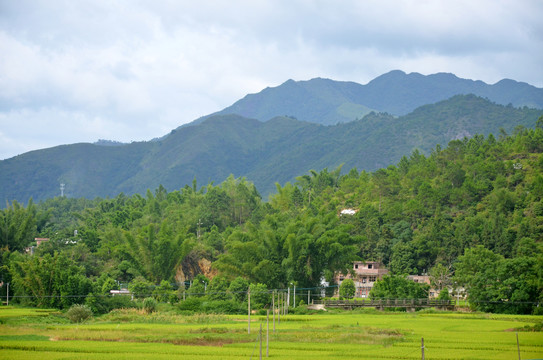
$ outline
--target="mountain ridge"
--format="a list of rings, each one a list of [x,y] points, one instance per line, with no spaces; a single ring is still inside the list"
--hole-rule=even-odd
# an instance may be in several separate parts
[[[59,195],[59,183],[66,183],[66,196],[89,198],[115,196],[120,193],[144,193],[161,185],[170,190],[180,188],[196,179],[201,184],[224,181],[230,174],[242,176],[255,183],[259,191],[265,195],[274,191],[276,182],[283,184],[313,169],[334,168],[344,163],[344,170],[352,168],[371,171],[393,164],[416,149],[428,153],[438,144],[445,145],[451,140],[468,135],[496,133],[501,127],[510,132],[517,126],[533,127],[538,117],[543,115],[543,110],[503,106],[473,95],[458,95],[449,99],[420,107],[410,114],[400,117],[373,112],[356,121],[326,126],[287,117],[277,117],[265,122],[233,114],[219,115],[208,118],[200,124],[181,128],[159,141],[134,143],[116,146],[85,144],[67,145],[31,152],[0,162],[0,200],[26,202],[31,197],[36,201]]]
[[[400,70],[393,70],[372,80],[365,85],[350,81],[339,81],[323,78],[300,81],[288,80],[276,87],[268,87],[256,94],[249,94],[223,110],[202,117],[187,125],[200,123],[208,117],[221,114],[235,113],[247,117],[265,121],[275,116],[292,116],[300,120],[328,125],[360,119],[372,111],[389,113],[396,116],[405,115],[418,107],[447,99],[455,95],[473,94],[503,105],[511,104],[516,107],[527,107],[543,109],[543,90],[526,83],[504,78],[494,84],[488,84],[480,80],[462,79],[451,73],[439,73],[428,75],[417,73],[406,73]],[[352,111],[346,114],[337,109],[351,107]],[[279,107],[283,113],[277,112]]]

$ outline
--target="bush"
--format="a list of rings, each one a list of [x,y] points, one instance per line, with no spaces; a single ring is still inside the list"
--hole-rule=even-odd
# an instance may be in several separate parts
[[[172,295],[176,296],[175,295],[175,294],[172,287],[170,283],[164,280],[162,280],[159,286],[156,287],[153,292],[153,297],[159,302],[165,302],[163,303],[170,301]]]
[[[207,313],[224,314],[247,314],[247,303],[242,303],[232,300],[214,300],[212,301],[206,301],[202,303],[201,308],[202,311]]]
[[[448,301],[452,300],[451,295],[450,297],[449,292],[447,288],[443,288],[439,293],[437,300]]]
[[[76,304],[77,305],[72,305],[68,311],[67,310],[66,316],[71,322],[76,323],[80,323],[85,321],[93,316],[92,310],[87,306],[86,305]]]
[[[189,297],[184,300],[185,301],[180,301],[178,305],[179,310],[184,311],[193,312],[197,312],[201,311],[201,305],[203,301],[201,298],[195,297]]]
[[[339,288],[339,294],[342,299],[345,298],[350,299],[354,297],[356,290],[355,284],[353,280],[351,279],[345,279],[341,284]]]
[[[132,301],[130,296],[123,295],[117,296],[103,296],[91,294],[86,297],[85,303],[92,311],[95,314],[103,314],[108,313],[114,309],[129,308],[134,308],[138,305],[133,301]]]
[[[150,295],[151,294],[151,290],[152,284],[142,277],[136,277],[129,285],[129,290],[134,297],[139,298],[143,298]]]
[[[179,296],[174,292],[175,293],[170,294],[168,299],[169,303],[173,305],[178,303],[180,300]]]
[[[153,297],[148,297],[143,300],[143,308],[146,313],[151,313],[157,310],[158,303],[157,302]]]

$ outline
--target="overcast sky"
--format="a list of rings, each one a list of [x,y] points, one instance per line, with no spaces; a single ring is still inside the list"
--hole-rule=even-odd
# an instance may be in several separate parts
[[[306,80],[316,77],[353,81],[365,84],[377,76],[394,69],[425,74],[450,71],[458,76],[493,83],[507,77],[543,88],[543,1],[537,0],[457,0],[453,1],[395,0],[310,1],[296,0],[199,1],[49,0],[0,0],[0,159],[5,159],[31,150],[72,143],[107,139],[125,142],[147,140],[165,135],[177,126],[226,107],[247,94],[278,85],[289,79]]]

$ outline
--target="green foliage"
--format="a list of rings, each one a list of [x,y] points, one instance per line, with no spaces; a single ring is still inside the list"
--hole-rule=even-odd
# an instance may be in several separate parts
[[[442,288],[444,289],[441,289],[437,298],[437,300],[444,300],[442,301],[452,300],[452,298],[449,294],[449,292],[447,288]]]
[[[481,246],[465,250],[465,254],[459,257],[456,263],[455,281],[466,287],[468,292],[468,299],[471,305],[477,309],[482,311],[512,313],[524,313],[528,314],[536,311],[535,301],[541,301],[541,286],[540,282],[541,268],[541,261],[543,254],[540,250],[531,257],[524,256],[511,259],[507,259]],[[502,301],[506,298],[510,301]]]
[[[135,237],[130,233],[124,233],[128,247],[128,251],[131,257],[131,261],[137,264],[138,268],[148,277],[156,281],[167,280],[171,278],[174,270],[186,255],[191,251],[194,244],[191,239],[184,239],[181,235],[174,236],[171,228],[166,222],[158,227],[153,223],[140,229]]]
[[[517,125],[532,127],[542,112],[538,109],[506,107],[472,95],[459,95],[447,100],[433,98],[430,105],[423,106],[408,114],[379,109],[364,116],[365,111],[349,118],[350,122],[341,121],[336,126],[322,126],[289,118],[269,119],[286,114],[283,110],[261,122],[236,115],[217,115],[200,124],[180,128],[158,141],[141,142],[109,147],[86,144],[76,144],[27,153],[5,161],[0,161],[0,199],[14,199],[20,202],[27,202],[31,193],[37,202],[58,195],[58,181],[65,179],[70,196],[93,199],[98,196],[111,197],[123,192],[145,194],[149,187],[161,184],[168,189],[179,189],[192,182],[194,178],[212,181],[223,181],[232,173],[250,178],[263,195],[276,192],[275,183],[283,184],[294,179],[307,169],[335,168],[343,162],[348,169],[355,168],[373,171],[396,162],[416,148],[428,154],[436,144],[447,144],[452,138],[461,138],[465,135],[498,133],[500,127],[511,133]],[[233,222],[245,221],[253,215],[250,199],[255,194],[238,192],[236,199],[229,199],[231,193],[220,192],[201,205],[200,215],[206,227],[216,226],[221,230]],[[311,106],[305,101],[285,101],[307,111],[326,108],[325,112],[305,120],[323,119],[345,107],[344,103],[328,108],[328,101]],[[112,209],[112,224],[128,231],[130,222],[142,213]],[[455,176],[447,181],[446,186],[457,187],[462,183],[462,170],[451,164],[450,174]],[[465,179],[475,192],[485,191],[485,182],[472,182],[467,173]],[[530,148],[541,149],[541,138],[534,137],[528,140]],[[148,203],[158,217],[162,199]],[[88,246],[96,241],[89,231]],[[329,124],[336,124],[338,119],[334,117]],[[388,114],[402,115],[400,119]],[[413,94],[411,89],[402,95]],[[231,214],[224,215],[227,208]],[[389,99],[388,94],[381,99]]]
[[[231,306],[218,302],[232,299],[239,304],[245,302],[249,283],[262,285],[267,289],[285,289],[291,283],[308,288],[319,286],[322,278],[331,281],[336,273],[350,271],[353,260],[381,261],[395,278],[378,296],[419,296],[400,280],[400,275],[428,273],[436,289],[465,287],[473,308],[498,312],[532,313],[539,311],[535,304],[542,301],[543,215],[543,151],[537,143],[543,138],[543,129],[517,128],[511,137],[503,133],[498,137],[477,135],[470,139],[454,140],[445,148],[437,145],[428,157],[416,149],[397,164],[372,173],[353,169],[342,176],[340,165],[333,170],[310,171],[293,182],[277,187],[277,193],[263,203],[255,186],[243,178],[229,177],[224,183],[197,188],[197,183],[169,192],[162,186],[144,196],[119,194],[115,198],[86,200],[56,198],[25,209],[17,204],[2,212],[3,219],[25,219],[39,231],[32,236],[50,236],[51,240],[35,249],[34,256],[17,251],[23,244],[2,249],[0,271],[3,281],[11,283],[10,292],[17,302],[44,307],[68,308],[75,303],[86,303],[98,314],[123,305],[127,298],[102,297],[112,289],[127,285],[138,299],[154,296],[159,302],[177,301],[170,284],[181,278],[192,279],[192,287],[186,291],[187,298],[202,297],[197,310]],[[355,209],[355,215],[340,215],[345,208]],[[269,304],[269,299],[251,300],[260,306]],[[214,273],[213,281],[206,279],[201,273]],[[6,296],[6,286],[0,288],[0,295]],[[401,289],[391,295],[392,287]],[[20,218],[5,214],[22,214]]]
[[[192,297],[192,296],[201,297],[205,296],[207,286],[210,282],[203,274],[199,274],[192,280],[192,284],[190,288],[188,289],[187,294]]]
[[[351,279],[344,279],[339,288],[339,294],[341,298],[346,298],[348,299],[353,298],[356,292],[356,288],[353,280]]]
[[[92,310],[86,305],[79,304],[75,304],[70,307],[66,313],[66,317],[68,317],[71,322],[76,323],[81,323],[89,319],[93,316]]]
[[[187,312],[195,313],[196,312],[200,312],[202,304],[204,301],[203,299],[199,297],[192,296],[187,298],[184,301],[180,301],[178,305],[177,305],[179,310]]]
[[[265,284],[250,284],[249,289],[251,296],[251,309],[260,309],[270,305],[271,303],[271,297]]]
[[[389,298],[394,299],[412,299],[427,298],[429,287],[427,284],[416,283],[403,276],[393,275],[385,275],[384,277],[376,282],[369,294],[371,299],[385,299]]]
[[[276,359],[308,359],[316,357],[315,353],[321,354],[330,353],[325,358],[415,359],[420,358],[421,337],[425,339],[427,359],[433,352],[441,354],[454,354],[454,359],[485,359],[502,360],[518,358],[515,330],[519,331],[518,335],[522,353],[534,358],[541,358],[542,348],[541,319],[535,316],[517,315],[512,316],[475,313],[457,313],[426,311],[404,315],[370,310],[338,311],[334,313],[309,311],[297,307],[289,311],[300,311],[300,315],[291,313],[276,324],[281,340],[281,348],[274,347],[274,337],[270,335],[270,357]],[[253,357],[258,352],[257,347],[247,343],[246,314],[239,316],[229,316],[210,314],[188,314],[158,313],[142,316],[140,311],[123,309],[94,319],[91,324],[65,324],[55,313],[24,309],[2,309],[3,328],[9,329],[9,333],[0,334],[2,345],[2,357],[26,359],[30,356],[43,359],[60,358],[134,358],[139,356],[147,359],[176,357],[186,359],[218,358],[227,360]],[[258,323],[252,322],[250,339],[257,344]],[[62,341],[50,341],[51,338],[62,338]],[[257,318],[265,319],[260,311]],[[307,311],[311,316],[303,316]],[[90,341],[80,341],[85,338]]]
[[[247,304],[238,302],[234,300],[211,300],[202,302],[199,310],[204,313],[227,314],[233,315],[236,314],[245,314],[247,311]]]
[[[152,297],[148,297],[143,300],[143,308],[145,312],[149,314],[156,311],[157,309],[158,304],[156,299]]]
[[[90,292],[85,299],[85,304],[91,309],[94,314],[105,314],[110,312],[116,309],[124,309],[137,308],[137,303],[131,300],[131,296],[123,295],[111,296],[99,295],[95,295]]]
[[[138,277],[135,279],[130,283],[128,288],[131,294],[136,298],[145,298],[152,294],[152,284],[144,278],[142,277]]]
[[[175,297],[175,293],[170,283],[164,280],[162,280],[160,284],[153,289],[153,298],[157,300],[159,302],[168,302],[173,298],[171,297]]]
[[[113,290],[118,290],[118,285],[116,281],[110,277],[106,277],[101,283],[102,285],[100,289],[100,292],[103,294],[110,294],[110,291]]]
[[[249,282],[245,279],[241,277],[236,277],[230,284],[229,289],[228,287],[228,292],[233,299],[238,302],[242,302],[246,301],[247,297],[247,291],[249,287]]]
[[[0,248],[12,251],[20,251],[31,244],[36,233],[36,208],[32,201],[30,199],[26,208],[15,201],[8,205],[6,209],[0,211]]]
[[[22,301],[34,306],[52,308],[69,308],[71,305],[83,302],[86,295],[92,291],[92,285],[90,279],[84,275],[84,269],[63,254],[55,253],[52,256],[46,253],[43,257],[33,256],[15,256],[10,259],[10,273],[13,279],[13,286],[16,295],[21,296]]]
[[[229,287],[229,283],[226,277],[220,275],[216,276],[212,279],[208,288],[208,295],[209,299],[214,300],[227,300],[229,297],[227,291]]]

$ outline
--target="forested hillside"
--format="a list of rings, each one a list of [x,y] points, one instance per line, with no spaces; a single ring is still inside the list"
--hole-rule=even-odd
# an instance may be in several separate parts
[[[443,281],[466,286],[473,306],[483,310],[524,313],[537,312],[543,295],[543,117],[533,129],[518,127],[513,135],[481,136],[452,141],[445,147],[436,146],[427,157],[416,150],[396,164],[371,172],[337,168],[299,174],[294,182],[276,186],[277,193],[264,202],[254,185],[245,179],[231,176],[221,184],[200,185],[196,182],[171,192],[161,186],[143,196],[120,194],[112,198],[90,200],[58,197],[35,204],[30,201],[25,207],[15,202],[0,212],[0,236],[2,251],[1,275],[4,283],[10,282],[15,301],[43,306],[67,307],[75,302],[98,302],[96,295],[106,293],[120,282],[161,285],[162,289],[192,279],[195,295],[208,283],[207,290],[225,297],[229,288],[245,289],[251,283],[263,289],[284,288],[293,282],[302,288],[318,287],[324,277],[329,280],[334,272],[348,270],[353,260],[380,260],[395,274],[417,274],[439,270]],[[35,237],[51,238],[36,249],[34,255],[23,253],[24,248],[31,245]],[[356,215],[338,215],[345,207],[357,210]]]
[[[335,168],[344,163],[344,170],[355,167],[361,170],[373,171],[398,162],[403,155],[418,149],[426,155],[438,144],[446,144],[451,140],[481,134],[504,132],[511,133],[516,126],[532,127],[543,110],[499,105],[473,95],[458,95],[447,100],[420,107],[412,113],[398,118],[382,113],[371,113],[358,120],[332,126],[325,126],[285,117],[277,117],[265,122],[236,115],[216,115],[198,125],[181,128],[159,141],[139,142],[116,146],[104,146],[89,144],[75,144],[31,152],[0,162],[0,198],[3,202],[15,200],[26,203],[30,198],[40,201],[60,194],[59,185],[65,183],[65,194],[69,197],[113,197],[122,192],[128,195],[145,193],[148,188],[153,189],[161,185],[171,190],[181,188],[195,178],[202,183],[221,183],[232,173],[252,181],[265,197],[276,190],[274,183],[283,184],[312,169]]]

